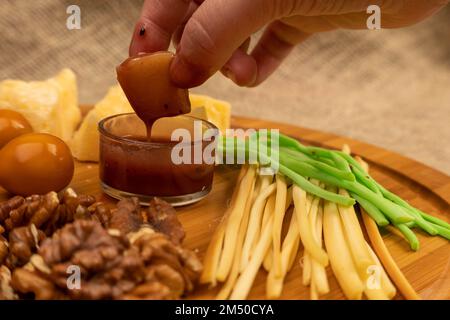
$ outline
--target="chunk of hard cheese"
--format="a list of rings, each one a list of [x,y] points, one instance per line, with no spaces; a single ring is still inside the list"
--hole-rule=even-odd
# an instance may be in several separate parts
[[[104,98],[96,104],[94,108],[86,115],[79,129],[75,134],[72,140],[69,144],[71,148],[73,156],[79,160],[84,161],[99,161],[99,143],[98,124],[102,119],[112,115],[123,113],[134,112],[120,86],[117,85],[110,88],[108,92]]]
[[[28,82],[17,80],[5,80],[0,83],[0,109],[12,109],[22,114],[30,123],[34,131],[48,133],[59,137],[66,142],[70,140],[81,118],[81,114],[78,105],[76,77],[74,73],[69,69],[64,69],[54,77],[43,81],[34,81]]]
[[[225,130],[230,127],[231,113],[231,105],[227,102],[222,100],[218,100],[211,97],[204,95],[194,94],[190,93],[191,110],[190,115],[206,120],[216,125],[222,134],[225,135]]]

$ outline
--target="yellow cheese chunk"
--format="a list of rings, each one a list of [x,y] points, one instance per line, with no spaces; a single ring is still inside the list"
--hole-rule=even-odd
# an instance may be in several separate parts
[[[70,144],[73,156],[81,161],[99,161],[99,144],[98,123],[105,118],[112,115],[131,112],[134,112],[120,86],[116,85],[116,86],[111,87],[105,97],[96,104],[92,110],[91,109],[84,119],[79,129],[75,134]]]
[[[231,106],[228,102],[220,100],[215,99],[205,95],[190,94],[191,110],[191,115],[209,121],[218,127],[222,134],[225,134],[225,130],[230,127],[231,111]]]
[[[69,69],[63,69],[59,74],[54,77],[44,81],[34,81],[28,82],[17,80],[5,80],[0,83],[0,109],[9,109],[14,110],[20,113],[28,120],[35,131],[49,133],[59,137],[65,141],[69,141],[81,119],[81,115],[78,104],[76,77],[74,73]]]

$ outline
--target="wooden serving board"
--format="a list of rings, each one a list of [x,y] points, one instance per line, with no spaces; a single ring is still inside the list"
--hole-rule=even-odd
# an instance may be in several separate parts
[[[327,133],[274,122],[237,117],[233,117],[232,126],[238,128],[274,128],[307,144],[340,149],[344,143],[351,147],[353,153],[362,157],[370,163],[372,176],[387,188],[408,201],[413,205],[450,223],[450,177],[422,164],[389,151],[361,142]],[[450,299],[450,242],[438,237],[431,237],[420,231],[415,230],[420,241],[420,250],[416,252],[411,251],[407,243],[395,235],[385,233],[384,238],[391,253],[399,266],[416,291],[425,299]],[[237,175],[239,171],[237,167],[220,166],[216,168],[212,192],[204,199],[198,203],[177,209],[181,221],[186,231],[185,246],[198,252],[199,256],[203,258],[212,235],[226,208],[236,182]],[[110,202],[115,201],[102,193],[99,184],[97,163],[77,163],[74,178],[70,186],[79,193],[92,194],[97,196],[99,200]],[[300,262],[296,263],[294,267],[287,275],[281,299],[309,299],[309,288],[302,285]],[[250,294],[249,299],[265,299],[266,271],[260,270]],[[331,291],[322,299],[341,299],[345,298],[336,280],[330,266],[327,270]],[[214,299],[218,289],[201,286],[188,298],[205,299]],[[0,190],[0,201],[7,195]],[[395,298],[401,299],[399,292]],[[301,249],[298,258],[303,254]]]

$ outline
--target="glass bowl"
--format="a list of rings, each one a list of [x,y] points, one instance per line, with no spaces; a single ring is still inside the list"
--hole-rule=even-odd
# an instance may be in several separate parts
[[[135,113],[128,113],[111,116],[104,119],[99,123],[100,143],[100,173],[101,187],[105,193],[117,199],[133,196],[139,198],[140,202],[145,205],[154,197],[158,197],[176,206],[184,205],[196,202],[203,198],[210,192],[213,180],[215,147],[219,133],[218,129],[212,124],[204,120],[188,116],[180,116],[160,119],[152,126],[151,141],[148,141],[146,128],[144,124]]]

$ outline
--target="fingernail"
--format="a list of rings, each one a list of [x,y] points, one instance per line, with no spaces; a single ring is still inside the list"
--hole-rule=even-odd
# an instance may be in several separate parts
[[[172,82],[173,82],[178,86],[182,88],[189,88],[197,86],[201,84],[208,78],[208,74],[204,70],[199,67],[189,63],[184,59],[181,55],[177,54],[171,64],[170,69]]]
[[[231,70],[230,68],[226,67],[224,67],[223,72],[225,76],[231,80],[236,83],[236,78],[234,74]]]

